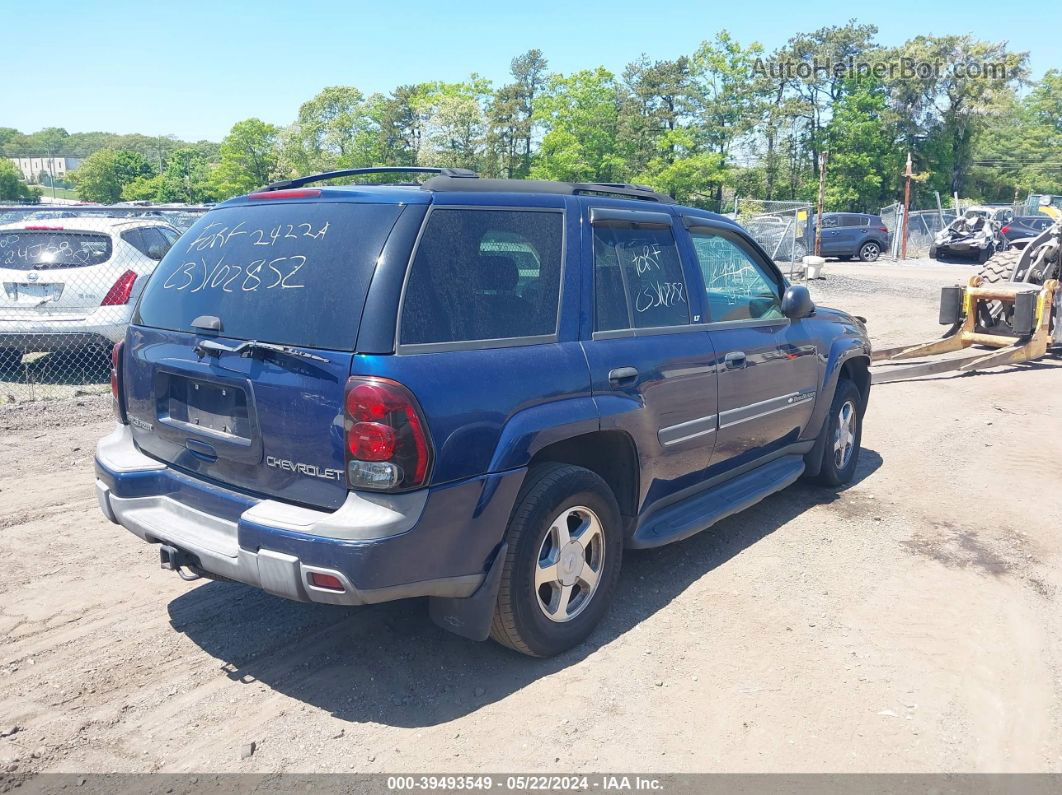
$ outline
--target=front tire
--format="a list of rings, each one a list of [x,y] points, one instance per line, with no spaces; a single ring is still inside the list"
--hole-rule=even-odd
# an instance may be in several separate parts
[[[582,642],[602,619],[611,601],[619,574],[623,543],[619,508],[611,489],[596,473],[572,465],[549,463],[532,467],[522,488],[507,531],[508,546],[491,631],[493,640],[527,655],[541,657],[554,656]]]
[[[862,394],[853,382],[842,377],[838,383],[828,416],[822,431],[825,436],[820,472],[812,480],[822,485],[834,487],[849,483],[854,477],[861,449],[861,438],[864,403]]]

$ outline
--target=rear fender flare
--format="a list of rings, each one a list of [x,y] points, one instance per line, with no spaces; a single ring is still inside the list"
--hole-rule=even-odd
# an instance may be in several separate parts
[[[546,446],[565,439],[595,431],[600,429],[600,417],[598,407],[594,399],[588,395],[543,403],[519,411],[508,420],[502,430],[489,467],[489,472],[499,472],[527,466],[534,454]]]

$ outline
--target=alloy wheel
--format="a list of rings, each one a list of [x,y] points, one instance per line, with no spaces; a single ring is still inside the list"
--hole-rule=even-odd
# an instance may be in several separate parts
[[[602,525],[596,514],[584,505],[567,508],[552,521],[540,547],[534,575],[534,586],[539,607],[546,618],[556,622],[567,622],[579,615],[590,603],[599,586],[605,554],[605,540]]]

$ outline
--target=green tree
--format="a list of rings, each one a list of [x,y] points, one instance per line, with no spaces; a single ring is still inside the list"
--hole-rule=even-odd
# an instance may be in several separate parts
[[[626,89],[620,116],[620,135],[629,170],[635,173],[642,173],[653,160],[667,165],[675,158],[675,147],[680,140],[672,135],[682,126],[690,123],[690,115],[694,109],[694,89],[689,58],[683,56],[673,61],[651,61],[644,55],[626,66],[623,76],[623,82]]]
[[[359,167],[373,164],[356,155],[362,154],[365,135],[373,126],[372,118],[368,115],[364,95],[354,86],[334,86],[326,88],[300,106],[297,119],[284,133],[281,156],[284,170],[293,174],[306,174],[331,170],[341,167]]]
[[[149,177],[155,172],[143,156],[135,152],[120,150],[102,149],[89,156],[76,171],[70,173],[69,177],[82,200],[105,204],[111,204],[121,200],[123,195],[123,189],[130,183],[140,178]]]
[[[1029,193],[1062,193],[1062,87],[1062,73],[1052,69],[1023,99],[1012,98],[1006,106],[989,120],[977,137],[973,147],[973,166],[970,173],[972,192],[987,201],[1009,201],[1023,199]]]
[[[892,103],[902,114],[902,131],[909,147],[925,152],[927,168],[932,172],[929,185],[945,194],[964,193],[973,157],[974,141],[992,119],[1004,113],[1011,107],[1016,88],[1028,78],[1028,52],[1009,52],[1005,42],[984,42],[967,35],[916,36],[891,53],[890,60],[941,67],[915,71],[909,76],[902,74],[888,81]],[[986,74],[985,66],[993,68]]]
[[[819,164],[819,154],[823,145],[824,131],[832,112],[833,105],[841,100],[851,76],[834,70],[832,66],[855,62],[875,63],[883,57],[881,49],[873,40],[879,29],[873,25],[861,25],[854,18],[841,26],[826,26],[809,33],[799,33],[793,36],[777,54],[775,60],[791,66],[780,79],[785,94],[795,101],[788,103],[786,116],[790,126],[799,119],[804,142],[796,146],[790,144],[791,153],[795,148],[805,150],[810,166],[810,173],[817,181]]]
[[[174,151],[168,159],[160,180],[156,200],[163,202],[178,202],[196,204],[216,199],[216,195],[213,189],[210,168],[206,157],[194,148],[183,148]]]
[[[121,200],[123,184],[120,179],[116,154],[112,149],[103,149],[89,156],[70,176],[80,199],[84,201],[105,204],[112,204]]]
[[[150,177],[140,177],[125,185],[122,191],[122,199],[126,201],[159,201],[163,190],[163,174],[156,174]]]
[[[700,138],[710,150],[721,156],[721,165],[726,165],[735,147],[750,134],[763,113],[769,92],[769,85],[754,68],[763,51],[762,45],[754,42],[745,48],[723,29],[712,42],[703,42],[692,57],[692,73],[696,94],[696,113]],[[723,183],[719,182],[714,186],[717,202],[722,200]]]
[[[895,197],[902,165],[902,150],[897,144],[897,119],[888,106],[885,87],[872,79],[852,80],[833,107],[831,120],[825,129],[824,138],[830,154],[827,172],[825,198],[827,209],[857,212],[873,212]]]
[[[10,201],[36,203],[40,201],[41,193],[39,189],[27,186],[22,181],[22,175],[18,168],[10,161],[6,159],[0,159],[0,201]]]
[[[236,123],[222,142],[220,148],[220,160],[212,175],[213,191],[219,197],[226,198],[247,193],[270,182],[277,175],[278,161],[279,128],[255,118],[251,118]]]
[[[460,167],[480,170],[483,161],[486,142],[487,124],[485,109],[490,93],[489,82],[473,74],[468,81],[456,83],[439,82],[422,85],[414,104],[420,121],[419,149],[417,159],[418,165]]]
[[[542,141],[531,168],[531,176],[535,178],[574,181],[596,181],[611,182],[624,181],[625,162],[619,147],[619,115],[622,98],[614,75],[603,67],[577,72],[569,76],[551,75],[536,111],[536,118],[545,131]]]

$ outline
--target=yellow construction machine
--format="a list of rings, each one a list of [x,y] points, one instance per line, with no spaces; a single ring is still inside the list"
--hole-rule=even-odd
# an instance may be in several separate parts
[[[951,327],[942,338],[920,344],[876,351],[872,354],[874,383],[887,383],[949,372],[970,372],[999,366],[1033,361],[1042,357],[1052,348],[1062,347],[1062,290],[1058,287],[1062,274],[1062,211],[1051,204],[1052,196],[1042,196],[1039,209],[1054,218],[1054,223],[1038,235],[990,258],[980,273],[970,278],[968,285],[942,288],[939,323]],[[976,353],[963,357],[934,358],[976,346]],[[914,364],[895,366],[897,361],[932,359]]]

